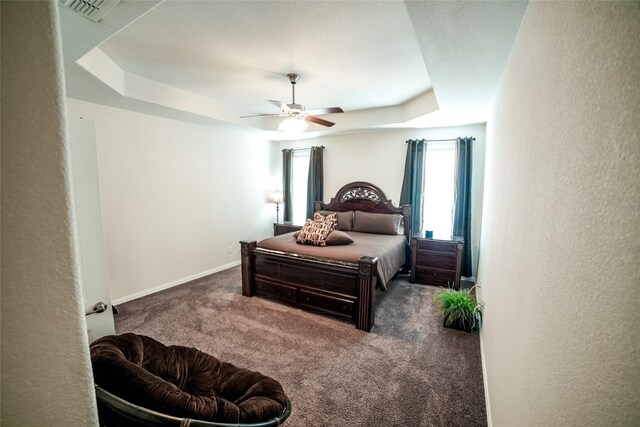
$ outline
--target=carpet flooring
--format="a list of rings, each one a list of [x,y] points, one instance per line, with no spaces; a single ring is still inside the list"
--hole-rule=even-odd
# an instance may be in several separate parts
[[[119,306],[115,320],[117,333],[132,332],[149,336],[164,343],[196,347],[218,358],[243,368],[259,371],[280,381],[292,402],[292,413],[285,426],[487,426],[478,333],[471,334],[443,328],[433,300],[436,287],[412,284],[402,276],[390,283],[390,290],[379,299],[376,312],[376,326],[371,334],[357,330],[353,325],[336,319],[306,312],[261,298],[246,298],[241,295],[240,267],[235,267]]]

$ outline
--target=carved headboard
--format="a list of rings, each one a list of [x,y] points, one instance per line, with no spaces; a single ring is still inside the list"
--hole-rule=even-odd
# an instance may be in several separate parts
[[[317,201],[314,202],[314,211],[360,211],[385,214],[399,214],[403,216],[404,233],[408,243],[411,241],[412,234],[411,225],[411,205],[402,205],[399,207],[394,206],[379,187],[367,182],[357,181],[344,185],[328,203]]]

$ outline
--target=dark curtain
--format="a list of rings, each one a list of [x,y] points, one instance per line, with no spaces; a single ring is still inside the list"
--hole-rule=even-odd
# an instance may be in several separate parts
[[[283,201],[284,205],[283,222],[292,221],[292,167],[293,149],[283,149]]]
[[[423,217],[423,193],[425,168],[424,164],[426,145],[427,140],[411,140],[407,141],[407,151],[402,188],[400,199],[400,204],[408,204],[412,205],[412,233],[417,234],[421,233]]]
[[[462,276],[468,277],[472,276],[471,241],[471,186],[472,164],[472,144],[473,138],[457,138],[456,144],[455,177],[454,203],[453,236],[458,236],[464,238],[461,272]]]
[[[307,218],[312,218],[314,211],[314,201],[323,201],[323,153],[324,147],[311,147],[310,152],[309,168],[308,172],[307,189],[307,213],[306,211]]]

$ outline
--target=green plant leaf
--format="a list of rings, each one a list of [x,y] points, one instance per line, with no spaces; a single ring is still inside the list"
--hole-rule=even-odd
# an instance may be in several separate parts
[[[477,303],[475,299],[471,294],[473,288],[457,290],[448,288],[438,292],[435,296],[435,300],[444,318],[444,322],[445,326],[450,326],[457,321],[465,325],[475,326],[476,316],[482,314],[483,305]]]

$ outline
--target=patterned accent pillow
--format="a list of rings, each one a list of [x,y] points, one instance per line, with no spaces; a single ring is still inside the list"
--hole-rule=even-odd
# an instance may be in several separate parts
[[[318,212],[316,212],[315,211],[313,220],[316,221],[330,221],[331,223],[331,231],[335,230],[337,226],[338,220],[337,213],[332,213],[324,215]]]
[[[326,246],[326,239],[328,235],[332,230],[332,221],[314,221],[308,218],[296,241],[299,244],[304,244],[318,246]]]

